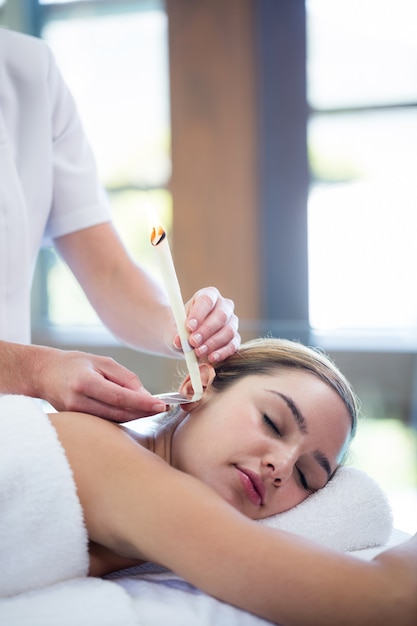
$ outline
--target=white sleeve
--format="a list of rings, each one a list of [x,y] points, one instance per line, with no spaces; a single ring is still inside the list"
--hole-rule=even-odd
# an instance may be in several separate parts
[[[48,81],[50,100],[51,130],[53,146],[52,162],[53,170],[53,179],[51,211],[45,233],[48,238],[55,238],[92,225],[110,220],[110,210],[105,192],[98,180],[94,157],[81,123],[74,100],[61,75],[51,53]]]

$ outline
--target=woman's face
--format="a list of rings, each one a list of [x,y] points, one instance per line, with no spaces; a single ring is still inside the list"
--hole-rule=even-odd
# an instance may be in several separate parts
[[[351,420],[344,403],[335,391],[311,373],[298,370],[282,369],[273,374],[248,376],[235,383],[226,391],[217,394],[209,390],[201,401],[176,428],[171,440],[171,465],[200,479],[241,512],[252,519],[260,519],[293,508],[313,492],[323,487],[338,466],[349,439]]]

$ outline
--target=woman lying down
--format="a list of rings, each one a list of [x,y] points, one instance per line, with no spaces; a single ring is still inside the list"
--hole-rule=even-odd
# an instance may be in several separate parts
[[[351,387],[334,365],[322,354],[295,343],[274,339],[263,339],[244,344],[236,355],[215,366],[201,365],[201,373],[205,391],[201,400],[174,410],[148,437],[95,417],[76,413],[50,414],[73,471],[90,539],[90,575],[95,576],[148,560],[165,566],[210,595],[284,626],[301,625],[416,626],[417,614],[417,536],[367,562],[313,545],[302,538],[251,522],[290,509],[326,484],[343,459],[356,427],[357,405]],[[190,398],[194,392],[187,377],[179,390]]]

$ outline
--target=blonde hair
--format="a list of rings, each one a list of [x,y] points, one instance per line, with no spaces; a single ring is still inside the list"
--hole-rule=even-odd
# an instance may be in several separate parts
[[[210,386],[214,391],[221,392],[247,375],[268,374],[277,369],[296,369],[310,372],[319,378],[336,391],[344,403],[349,413],[351,420],[351,439],[355,435],[360,407],[359,402],[349,382],[329,357],[317,349],[306,346],[298,342],[275,338],[261,338],[245,342],[236,353],[227,359],[215,365],[215,376]]]

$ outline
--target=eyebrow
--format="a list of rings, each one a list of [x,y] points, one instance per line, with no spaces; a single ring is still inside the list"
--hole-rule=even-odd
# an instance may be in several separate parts
[[[297,426],[302,433],[307,434],[308,432],[307,424],[306,420],[292,398],[280,392],[273,390],[269,390],[275,394],[282,398],[287,405],[291,412],[293,416]]]
[[[305,418],[298,407],[292,399],[292,398],[280,392],[273,390],[268,390],[270,391],[284,400],[292,414],[295,422],[300,431],[304,434],[308,433],[307,423]],[[326,473],[329,479],[332,477],[332,470],[328,458],[319,450],[315,450],[313,453],[313,457]]]

